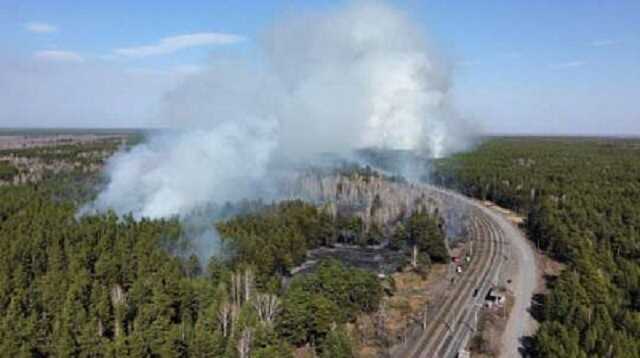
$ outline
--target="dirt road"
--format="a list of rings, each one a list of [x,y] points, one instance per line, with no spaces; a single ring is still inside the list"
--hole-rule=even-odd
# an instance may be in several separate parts
[[[533,295],[536,289],[538,272],[535,257],[535,253],[530,243],[518,229],[501,213],[493,209],[484,208],[485,212],[500,226],[511,246],[511,255],[516,264],[515,272],[506,273],[511,277],[513,287],[510,287],[514,295],[514,305],[510,315],[502,338],[501,357],[518,357],[522,355],[522,337],[529,336],[533,334],[537,328],[537,323],[529,311]]]

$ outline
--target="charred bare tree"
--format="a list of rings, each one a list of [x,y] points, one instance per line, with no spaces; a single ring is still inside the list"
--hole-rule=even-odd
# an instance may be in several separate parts
[[[268,325],[272,325],[277,315],[280,311],[280,301],[277,296],[269,294],[257,294],[253,303],[253,305],[257,313],[261,323]]]
[[[243,331],[241,336],[237,344],[237,347],[239,358],[250,358],[251,346],[253,339],[253,328],[245,328]]]
[[[255,275],[252,269],[245,269],[244,271],[238,272],[233,273],[231,277],[231,296],[234,304],[241,305],[246,302],[250,301],[252,296],[255,284]]]
[[[115,316],[114,329],[114,335],[116,339],[121,336],[123,332],[123,328],[122,326],[124,318],[127,308],[127,296],[124,290],[121,285],[115,284],[111,290],[111,302],[114,309]],[[99,331],[102,331],[102,326],[100,323]]]
[[[239,313],[240,307],[233,303],[227,302],[223,302],[220,306],[218,310],[218,321],[224,338],[232,335]]]

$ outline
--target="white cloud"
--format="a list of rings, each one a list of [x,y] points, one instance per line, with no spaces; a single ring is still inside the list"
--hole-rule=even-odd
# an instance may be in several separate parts
[[[559,63],[549,65],[550,68],[555,69],[564,69],[580,67],[581,67],[587,64],[583,61],[571,61],[567,62]]]
[[[39,60],[59,62],[64,62],[79,63],[84,62],[84,58],[75,52],[58,50],[42,50],[34,53],[34,58]]]
[[[39,22],[29,22],[25,24],[24,23],[24,27],[27,31],[35,33],[50,33],[57,32],[58,28],[55,26],[47,23]]]
[[[183,49],[208,45],[220,45],[237,43],[242,41],[246,38],[240,35],[221,33],[195,33],[162,38],[157,44],[115,49],[114,53],[121,56],[130,57],[134,58],[173,53]]]
[[[618,41],[610,40],[596,40],[594,41],[593,41],[589,44],[593,47],[606,47],[618,44],[619,43]]]

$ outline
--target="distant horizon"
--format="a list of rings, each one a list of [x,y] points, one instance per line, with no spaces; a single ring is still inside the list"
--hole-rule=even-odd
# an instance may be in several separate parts
[[[515,132],[487,132],[485,133],[478,133],[478,137],[538,137],[561,138],[565,137],[574,138],[618,138],[622,139],[629,138],[633,139],[640,138],[640,133],[629,134],[613,133],[595,134],[597,133],[553,133],[533,132],[529,133]],[[58,127],[0,127],[0,136],[5,134],[2,132],[37,131],[95,131],[103,131],[107,132],[112,131],[144,131],[171,130],[171,127],[67,127],[62,126]]]

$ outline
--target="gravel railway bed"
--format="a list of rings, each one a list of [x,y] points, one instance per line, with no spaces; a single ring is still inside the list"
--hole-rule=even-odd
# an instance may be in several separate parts
[[[500,257],[503,253],[504,233],[491,217],[478,208],[472,206],[469,230],[477,248],[470,264],[458,279],[453,288],[453,292],[447,292],[445,296],[441,301],[436,303],[434,308],[427,312],[427,322],[426,329],[416,328],[408,336],[404,344],[394,347],[392,357],[454,357],[460,348],[464,347],[475,328],[471,318],[475,315],[498,273],[501,268]],[[448,196],[454,201],[462,201],[451,194],[437,190],[439,195]],[[476,295],[472,294],[478,289]]]

